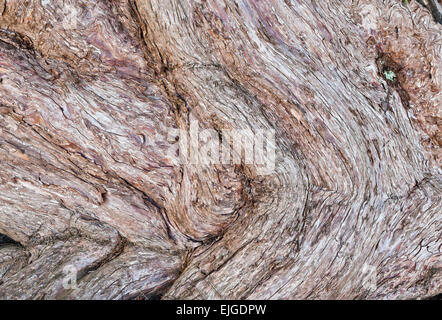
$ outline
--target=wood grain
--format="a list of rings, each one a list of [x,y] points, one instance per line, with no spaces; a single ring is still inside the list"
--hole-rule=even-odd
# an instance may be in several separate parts
[[[0,299],[318,299],[423,299],[442,293],[441,133],[440,124],[442,69],[442,27],[427,8],[415,1],[403,1],[217,0],[197,1],[175,0],[126,0],[98,1],[0,0],[0,232],[8,241],[0,241]],[[167,155],[176,142],[169,138],[172,129],[190,130],[193,121],[220,134],[224,130],[274,130],[276,157],[274,170],[263,176],[252,163],[176,164]],[[77,269],[77,287],[64,287],[66,266]]]

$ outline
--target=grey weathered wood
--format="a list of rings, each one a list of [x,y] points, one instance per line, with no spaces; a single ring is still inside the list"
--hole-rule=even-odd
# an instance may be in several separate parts
[[[14,240],[0,244],[0,299],[125,299],[150,297],[212,299],[426,298],[442,293],[441,135],[440,131],[442,26],[435,21],[429,11],[414,1],[340,1],[242,0],[214,1],[154,0],[76,1],[2,0],[0,10],[0,233]],[[260,175],[253,165],[173,165],[166,155],[174,142],[167,138],[171,128],[188,129],[193,118],[203,127],[217,129],[276,130],[276,169],[268,175]],[[63,287],[69,265],[77,269],[77,288]]]

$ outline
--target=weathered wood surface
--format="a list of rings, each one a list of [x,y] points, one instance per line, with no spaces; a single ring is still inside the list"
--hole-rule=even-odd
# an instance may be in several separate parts
[[[0,298],[33,299],[103,299],[156,298],[213,299],[426,298],[442,293],[441,133],[440,129],[442,29],[428,10],[415,1],[388,1],[230,0],[224,1],[146,0],[110,1],[0,0],[0,235]],[[253,165],[174,165],[165,155],[174,142],[168,139],[169,128],[189,129],[191,118],[207,129],[274,129],[276,136],[276,170],[261,176]],[[77,269],[77,287],[63,287],[67,265]]]

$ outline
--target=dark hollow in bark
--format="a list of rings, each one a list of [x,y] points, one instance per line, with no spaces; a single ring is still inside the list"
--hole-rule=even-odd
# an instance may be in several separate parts
[[[3,234],[0,234],[0,246],[8,244],[18,244],[17,242],[7,236]]]

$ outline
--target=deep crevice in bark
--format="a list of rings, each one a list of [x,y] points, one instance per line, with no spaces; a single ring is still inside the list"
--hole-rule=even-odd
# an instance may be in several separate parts
[[[22,245],[20,243],[16,241],[4,234],[0,234],[0,247],[7,244],[12,244],[20,246]]]

